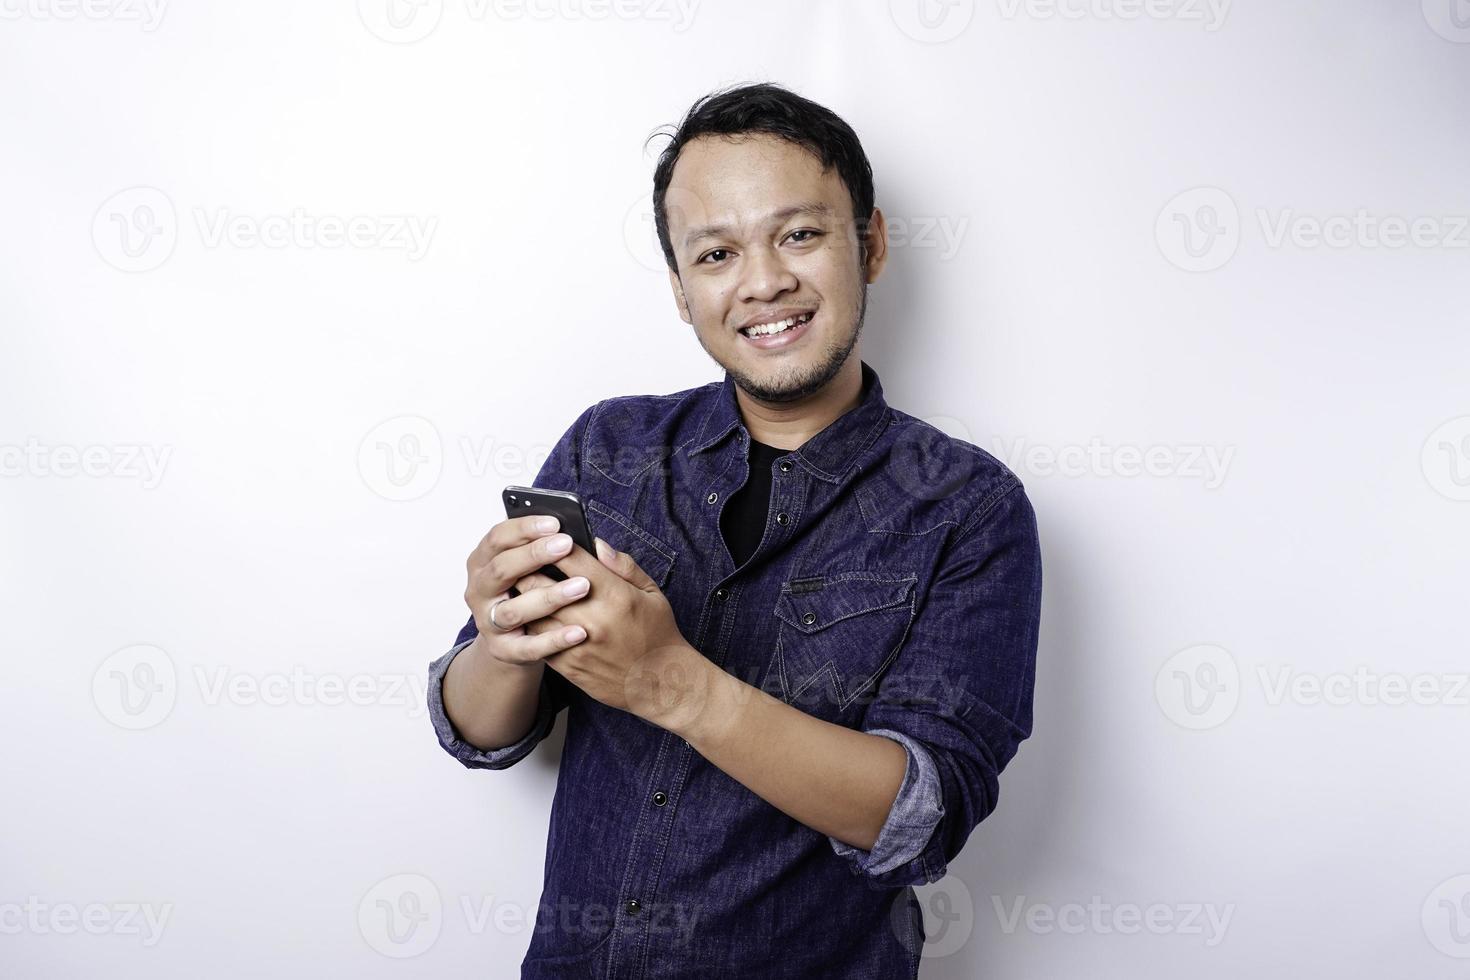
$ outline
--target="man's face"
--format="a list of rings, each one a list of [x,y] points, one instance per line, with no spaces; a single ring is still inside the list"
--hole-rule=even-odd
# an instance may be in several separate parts
[[[757,135],[700,137],[683,146],[665,198],[668,230],[679,270],[669,274],[682,318],[693,326],[703,348],[750,396],[772,403],[795,401],[821,390],[844,366],[858,341],[866,299],[866,285],[878,276],[886,256],[886,235],[881,214],[875,210],[868,236],[868,256],[864,259],[855,227],[851,198],[836,170],[823,171],[820,161],[806,149],[775,137]],[[792,318],[797,321],[778,334],[750,337],[744,327]]]

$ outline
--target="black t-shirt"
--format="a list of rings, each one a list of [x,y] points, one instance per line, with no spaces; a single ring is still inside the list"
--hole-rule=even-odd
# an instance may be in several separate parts
[[[721,519],[721,533],[737,568],[744,564],[757,548],[762,537],[768,515],[772,483],[772,468],[775,460],[791,452],[756,441],[751,438],[748,458],[750,473],[745,485],[731,496],[723,509]]]

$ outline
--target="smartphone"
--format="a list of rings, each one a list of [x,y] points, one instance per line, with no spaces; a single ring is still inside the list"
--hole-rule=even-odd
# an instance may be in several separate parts
[[[570,492],[508,485],[503,492],[503,501],[508,518],[549,515],[559,519],[560,531],[570,535],[575,546],[579,546],[595,557],[596,548],[582,502],[577,494]],[[569,577],[554,565],[545,565],[540,572],[557,581],[562,581]]]

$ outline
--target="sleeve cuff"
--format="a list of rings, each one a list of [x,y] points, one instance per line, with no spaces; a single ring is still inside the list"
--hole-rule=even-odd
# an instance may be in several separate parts
[[[829,840],[836,854],[848,860],[857,872],[869,875],[879,875],[900,867],[918,857],[928,843],[944,813],[941,784],[932,755],[911,737],[889,729],[874,729],[867,733],[887,737],[899,742],[906,750],[905,773],[901,787],[871,852],[854,847],[829,836]]]
[[[550,669],[542,674],[536,716],[528,733],[514,744],[486,751],[462,740],[445,711],[442,695],[443,679],[453,658],[475,641],[472,637],[457,644],[429,666],[427,690],[428,712],[438,740],[445,750],[468,768],[500,770],[507,768],[526,756],[550,733],[554,723],[556,711],[548,688]]]

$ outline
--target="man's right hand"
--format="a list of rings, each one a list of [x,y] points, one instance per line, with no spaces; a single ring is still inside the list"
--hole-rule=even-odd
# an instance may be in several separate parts
[[[558,532],[559,522],[553,517],[525,516],[507,519],[493,526],[467,559],[467,587],[464,597],[480,633],[474,644],[492,659],[508,666],[533,667],[547,656],[568,649],[586,638],[581,627],[567,627],[554,613],[587,595],[588,579],[579,575],[558,583],[538,570],[567,556],[573,546],[569,536]],[[495,622],[490,621],[490,606],[505,596],[495,609]],[[512,584],[521,594],[508,598]]]

